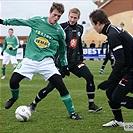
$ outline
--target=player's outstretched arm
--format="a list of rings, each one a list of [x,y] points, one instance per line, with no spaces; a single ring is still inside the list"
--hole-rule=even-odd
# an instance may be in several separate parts
[[[0,19],[0,24],[6,25],[7,27],[7,25],[18,26],[26,26],[31,27],[36,26],[36,22],[38,22],[38,20],[42,19],[39,17],[32,17],[34,18],[30,18],[27,20],[23,19],[19,19],[15,18],[7,19],[4,20]]]

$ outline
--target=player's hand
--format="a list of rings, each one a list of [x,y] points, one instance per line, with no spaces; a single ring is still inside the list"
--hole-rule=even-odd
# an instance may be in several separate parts
[[[109,87],[110,84],[109,81],[106,80],[102,82],[98,85],[98,89],[105,90]]]
[[[66,66],[64,66],[62,67],[65,74],[65,75],[69,76],[70,75],[69,68]]]
[[[3,20],[1,18],[0,20],[0,24],[3,24]]]
[[[2,57],[3,55],[3,50],[1,53]]]
[[[7,45],[7,46],[9,50],[13,50],[12,45],[8,44],[10,45]]]
[[[59,71],[61,74],[63,79],[65,76],[65,75],[69,76],[70,75],[69,68],[66,66],[64,66],[60,68]]]
[[[9,47],[9,50],[13,50],[13,48],[11,47]]]

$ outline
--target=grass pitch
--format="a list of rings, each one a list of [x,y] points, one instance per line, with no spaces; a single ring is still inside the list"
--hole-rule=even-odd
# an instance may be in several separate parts
[[[67,118],[68,114],[66,109],[56,89],[55,89],[44,99],[39,103],[36,109],[38,111],[35,113],[33,113],[31,119],[27,122],[18,122],[15,117],[15,111],[18,106],[23,105],[29,105],[34,99],[39,90],[48,84],[39,75],[35,74],[32,81],[28,81],[24,80],[20,82],[20,97],[14,105],[8,110],[4,109],[5,102],[11,95],[9,88],[9,81],[13,70],[11,65],[8,65],[6,71],[6,78],[3,80],[1,80],[0,89],[0,133],[125,133],[124,129],[119,127],[115,128],[103,128],[102,125],[103,124],[110,121],[113,117],[112,113],[108,105],[106,96],[104,91],[97,89],[97,85],[101,82],[107,78],[111,70],[110,64],[108,63],[105,69],[105,74],[99,74],[99,70],[101,66],[103,61],[84,61],[94,75],[94,79],[96,87],[95,103],[99,106],[103,107],[102,111],[95,113],[88,113],[88,104],[87,97],[85,89],[85,80],[81,78],[78,78],[72,74],[64,79],[64,81],[72,97],[75,108],[78,113],[83,117],[83,121],[75,121]],[[123,112],[123,115],[125,122],[133,122],[133,114],[132,110],[127,110],[129,109],[122,108]]]

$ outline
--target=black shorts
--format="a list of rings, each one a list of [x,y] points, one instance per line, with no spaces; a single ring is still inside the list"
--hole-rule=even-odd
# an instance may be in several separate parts
[[[128,93],[128,92],[133,93],[133,70],[130,70],[130,72],[129,70],[121,80],[119,83],[118,87],[124,90]]]
[[[92,75],[89,69],[85,64],[86,63],[79,63],[73,66],[73,67],[69,69],[70,71],[71,72],[75,75],[79,77],[79,78],[82,77],[87,77],[85,76],[89,77],[87,76],[91,77],[90,76],[92,77]]]
[[[128,71],[125,75],[119,82],[115,82],[110,85],[107,89],[106,92],[108,99],[112,100],[110,99],[112,99],[112,95],[116,96],[119,98],[117,99],[122,99],[129,93],[133,93],[133,72],[132,71]]]

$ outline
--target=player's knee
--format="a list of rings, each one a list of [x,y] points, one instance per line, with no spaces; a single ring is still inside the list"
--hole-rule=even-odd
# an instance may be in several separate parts
[[[113,104],[114,103],[119,105],[121,102],[121,98],[117,95],[113,94],[112,97]]]
[[[54,85],[59,92],[61,96],[67,95],[69,93],[62,79],[61,75],[55,74],[51,77],[50,77],[49,81]]]
[[[53,76],[49,78],[49,80],[56,88],[58,85],[63,86],[64,86],[61,75],[55,74]]]
[[[14,72],[12,75],[11,79],[10,80],[10,88],[13,89],[18,89],[19,87],[19,83],[24,77],[24,76],[18,73]]]
[[[12,77],[10,80],[10,88],[13,89],[18,89],[19,87],[19,83]]]
[[[108,88],[106,91],[106,95],[109,100],[112,101],[112,92],[111,94]]]
[[[90,83],[91,82],[92,83],[94,78],[92,74],[90,74],[85,77],[86,81]]]
[[[3,64],[2,67],[6,67],[6,64]]]

